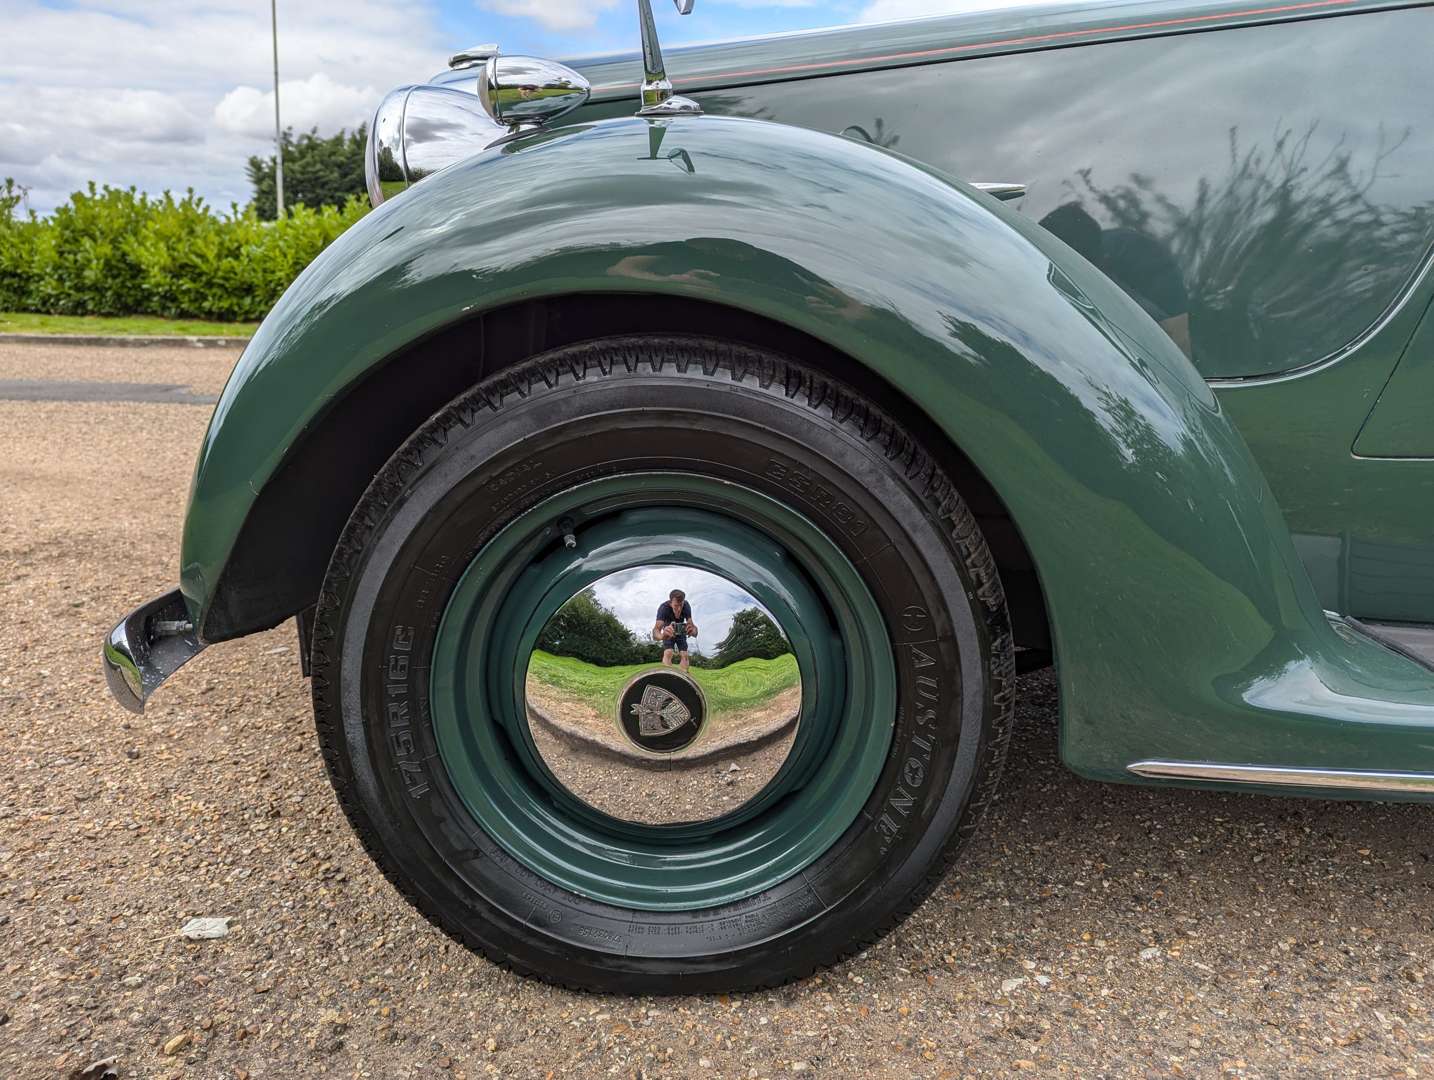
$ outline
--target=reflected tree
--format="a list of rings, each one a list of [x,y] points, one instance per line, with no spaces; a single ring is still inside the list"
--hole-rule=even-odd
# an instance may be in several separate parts
[[[661,657],[661,646],[655,643],[643,643],[608,609],[599,602],[591,589],[585,589],[564,604],[546,623],[537,642],[537,648],[557,656],[569,657],[597,665],[609,666],[653,662]]]
[[[884,118],[876,117],[870,129],[860,125],[850,125],[840,133],[849,137],[855,137],[880,147],[894,150],[900,142],[901,138],[900,134],[887,129]]]
[[[745,608],[734,615],[729,632],[718,645],[716,655],[711,665],[719,668],[728,666],[740,660],[752,658],[771,660],[791,652],[791,646],[773,620],[758,608]]]
[[[1242,146],[1237,128],[1230,128],[1224,176],[1200,178],[1192,199],[1160,191],[1149,177],[1133,173],[1124,184],[1101,186],[1091,169],[1082,170],[1073,188],[1078,204],[1089,203],[1110,226],[1106,231],[1128,230],[1160,242],[1181,269],[1188,298],[1192,357],[1207,371],[1253,373],[1291,368],[1316,360],[1361,333],[1395,297],[1430,241],[1434,203],[1398,206],[1381,201],[1376,192],[1390,159],[1409,138],[1409,130],[1393,137],[1381,129],[1372,151],[1360,154],[1339,138],[1326,150],[1316,146],[1316,123],[1300,131],[1280,127],[1268,142]],[[1140,290],[1138,272],[1121,281],[1134,294]],[[1121,280],[1120,266],[1102,267]]]

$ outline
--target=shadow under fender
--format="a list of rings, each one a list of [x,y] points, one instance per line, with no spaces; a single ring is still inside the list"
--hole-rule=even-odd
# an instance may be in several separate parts
[[[1108,779],[1133,779],[1126,767],[1149,757],[1434,771],[1434,688],[1426,669],[1325,618],[1263,478],[1241,439],[1185,357],[1125,294],[1052,236],[990,198],[893,153],[836,137],[757,121],[702,117],[655,121],[629,118],[539,133],[480,152],[372,213],[327,250],[291,288],[248,347],[217,407],[197,469],[184,539],[182,589],[201,633],[253,501],[326,408],[412,342],[481,312],[536,298],[574,293],[650,294],[717,303],[781,322],[852,357],[922,407],[999,492],[1035,560],[1045,593],[1061,681],[1064,759],[1081,773]]]

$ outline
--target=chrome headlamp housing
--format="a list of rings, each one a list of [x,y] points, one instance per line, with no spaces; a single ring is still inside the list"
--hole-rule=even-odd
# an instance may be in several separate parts
[[[486,112],[497,122],[512,130],[547,123],[585,104],[591,93],[589,81],[578,72],[558,62],[536,57],[492,55],[488,58],[478,78],[477,96]]]
[[[374,207],[436,171],[465,157],[509,134],[547,124],[587,103],[592,91],[583,74],[561,63],[532,56],[504,56],[496,44],[483,44],[453,55],[449,70],[427,85],[405,86],[391,92],[381,101],[371,125],[366,158],[367,187]],[[666,71],[649,0],[638,0],[644,69],[639,115],[657,117],[701,114],[697,102],[674,95]],[[696,0],[673,0],[680,15],[690,13]]]
[[[367,188],[374,207],[440,169],[465,158],[507,134],[508,129],[488,115],[475,94],[436,85],[403,86],[389,93],[381,102],[371,122],[365,164]]]

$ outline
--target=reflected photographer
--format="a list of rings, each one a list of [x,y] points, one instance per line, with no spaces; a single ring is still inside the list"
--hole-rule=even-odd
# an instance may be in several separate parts
[[[698,629],[694,622],[691,605],[687,603],[684,591],[675,588],[657,611],[652,633],[654,639],[664,643],[662,663],[666,667],[672,664],[674,653],[678,655],[681,668],[685,671],[690,667],[688,637],[697,637]]]

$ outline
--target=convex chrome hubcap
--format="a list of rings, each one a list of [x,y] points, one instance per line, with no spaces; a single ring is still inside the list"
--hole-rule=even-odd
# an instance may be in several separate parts
[[[558,785],[588,806],[621,821],[651,825],[709,822],[735,811],[768,788],[790,756],[802,712],[802,675],[788,635],[757,599],[740,586],[706,570],[677,564],[640,566],[606,576],[569,599],[544,625],[526,672],[526,711],[530,737],[544,765]],[[658,618],[672,588],[680,586],[698,635],[662,639]],[[688,670],[682,669],[682,650],[673,645],[688,646]]]

